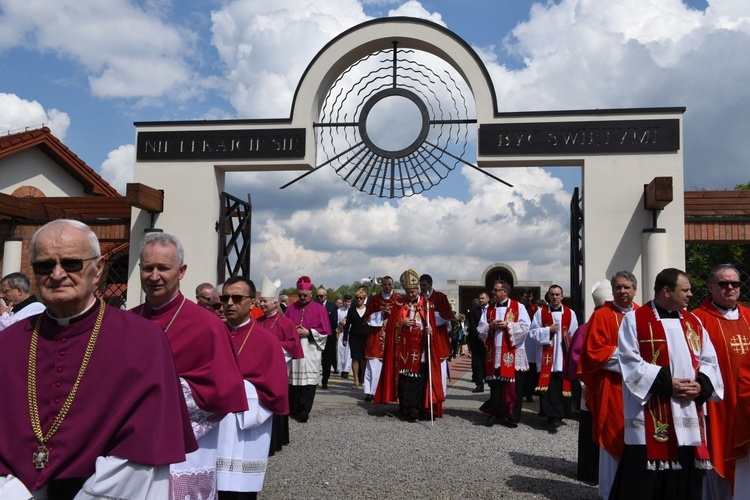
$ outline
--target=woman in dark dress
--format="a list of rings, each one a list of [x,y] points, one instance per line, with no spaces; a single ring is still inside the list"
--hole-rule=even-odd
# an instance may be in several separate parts
[[[344,332],[343,342],[344,346],[349,345],[352,359],[352,371],[354,375],[354,389],[360,388],[363,381],[365,366],[365,353],[366,341],[369,331],[369,327],[362,319],[366,309],[366,304],[367,294],[360,289],[355,295],[356,304],[348,310]]]

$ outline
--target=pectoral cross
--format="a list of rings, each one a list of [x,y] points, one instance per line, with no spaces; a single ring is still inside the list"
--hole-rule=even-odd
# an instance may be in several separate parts
[[[736,335],[731,338],[730,345],[735,353],[745,354],[746,350],[746,347],[750,347],[750,340],[744,335]]]

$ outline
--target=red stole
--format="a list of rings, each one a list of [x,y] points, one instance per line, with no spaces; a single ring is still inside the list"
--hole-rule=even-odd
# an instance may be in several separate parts
[[[647,461],[651,462],[655,461],[677,463],[678,455],[678,447],[670,404],[670,397],[652,394],[647,403],[645,411],[645,425]],[[661,367],[670,366],[668,347],[665,329],[656,315],[652,301],[635,311],[637,335],[641,357],[647,362]],[[701,323],[695,315],[683,310],[680,314],[680,323],[691,354],[691,360],[697,376],[702,336],[694,330],[694,325],[702,329]],[[701,426],[701,445],[696,447],[695,454],[696,461],[709,459],[705,436],[702,405],[697,407],[698,418]]]
[[[403,320],[409,316],[410,308],[410,303],[399,301],[404,297],[400,297],[394,304],[388,321],[386,325],[386,343],[383,362],[383,367],[374,399],[375,403],[386,403],[398,401],[398,378],[399,372],[418,374],[421,361],[422,346],[426,339],[423,331],[413,332],[419,328],[403,328]],[[426,355],[430,357],[430,364],[432,371],[432,387],[427,387],[423,404],[425,411],[430,408],[430,391],[432,391],[432,411],[435,417],[442,417],[442,403],[445,399],[442,384],[440,359],[437,351],[438,347],[434,341],[436,333],[434,309],[430,308],[428,320],[433,332],[431,349],[426,350]],[[426,300],[420,296],[416,309],[420,318],[426,315]]]
[[[500,348],[500,357],[501,361],[498,374],[494,364],[496,353],[495,337],[494,332],[489,335],[485,343],[487,350],[485,365],[487,377],[496,377],[499,375],[500,380],[509,381],[515,381],[515,361],[516,347],[512,344],[510,336],[507,329],[503,333]],[[518,318],[519,308],[518,302],[509,299],[503,320],[507,322],[516,322]],[[495,320],[498,308],[494,306],[487,309],[486,318],[488,324]]]
[[[542,351],[541,366],[538,385],[536,391],[541,392],[545,392],[548,388],[552,370],[555,345],[555,338],[558,334],[563,342],[563,353],[567,352],[569,341],[569,330],[572,316],[572,312],[569,308],[562,306],[562,320],[561,329],[555,336],[551,336],[551,341],[549,345],[542,345]],[[548,306],[541,310],[542,327],[548,327],[555,323]],[[569,397],[571,395],[570,382],[563,379],[563,396]],[[564,361],[567,356],[563,356]]]

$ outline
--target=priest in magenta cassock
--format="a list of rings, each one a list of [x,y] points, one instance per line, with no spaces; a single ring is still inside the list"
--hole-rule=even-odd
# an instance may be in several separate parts
[[[294,324],[280,310],[278,304],[278,291],[281,285],[280,279],[273,282],[264,275],[261,282],[259,307],[265,315],[257,320],[262,326],[272,332],[280,340],[286,363],[287,384],[289,379],[293,359],[304,359],[304,354],[300,339]],[[290,443],[289,428],[289,414],[274,414],[272,428],[269,456],[282,449],[286,445]]]
[[[171,347],[199,449],[188,455],[186,461],[171,467],[170,487],[172,498],[213,498],[216,494],[216,479],[215,468],[218,439],[218,422],[227,414],[248,409],[243,380],[223,323],[213,314],[185,297],[179,290],[180,280],[184,277],[187,266],[184,262],[184,251],[178,239],[166,233],[148,233],[142,242],[140,257],[140,270],[141,284],[146,296],[146,303],[134,308],[133,312],[156,323],[165,333]]]
[[[30,498],[29,489],[38,498],[85,498],[166,499],[169,492],[169,464],[184,461],[186,453],[197,449],[188,417],[169,345],[160,329],[147,321],[105,304],[93,294],[105,268],[97,238],[87,225],[74,220],[56,220],[40,228],[32,239],[30,258],[35,275],[38,296],[47,307],[46,312],[19,321],[0,334],[0,399],[4,402],[0,415],[0,499]]]
[[[289,377],[290,387],[290,415],[302,423],[307,422],[314,400],[317,385],[320,380],[321,361],[322,353],[331,334],[330,323],[327,310],[322,304],[312,301],[313,284],[308,276],[301,276],[297,282],[298,300],[287,308],[285,315],[294,324],[301,341],[305,355],[303,359],[296,359],[292,361],[292,369]]]
[[[220,300],[223,304],[229,334],[244,380],[245,389],[249,410],[226,415],[219,425],[219,443],[217,463],[217,481],[220,500],[247,500],[255,498],[262,489],[270,446],[272,419],[273,414],[288,415],[288,380],[283,351],[277,337],[251,316],[256,290],[253,281],[242,277],[233,277],[225,282]]]

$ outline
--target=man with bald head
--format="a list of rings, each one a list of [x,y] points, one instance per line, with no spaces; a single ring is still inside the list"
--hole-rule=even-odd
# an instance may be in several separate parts
[[[713,470],[708,472],[704,484],[704,498],[731,498],[735,477],[735,460],[746,455],[747,451],[744,445],[735,447],[733,434],[736,426],[734,421],[735,409],[737,402],[737,380],[740,366],[750,357],[750,310],[739,303],[741,282],[738,270],[732,264],[723,264],[715,267],[710,273],[708,283],[709,297],[704,300],[700,307],[692,311],[701,321],[715,347],[725,387],[724,399],[719,402],[708,402],[708,434]]]
[[[40,299],[46,306],[46,312],[29,317],[10,326],[0,337],[0,398],[4,406],[0,414],[0,498],[27,498],[31,495],[15,497],[9,488],[19,481],[38,498],[72,498],[84,491],[87,498],[162,499],[169,495],[169,464],[184,461],[185,454],[197,448],[190,426],[169,344],[160,329],[144,319],[107,305],[94,294],[105,268],[96,236],[86,224],[71,220],[56,220],[40,228],[32,238],[30,258]]]

